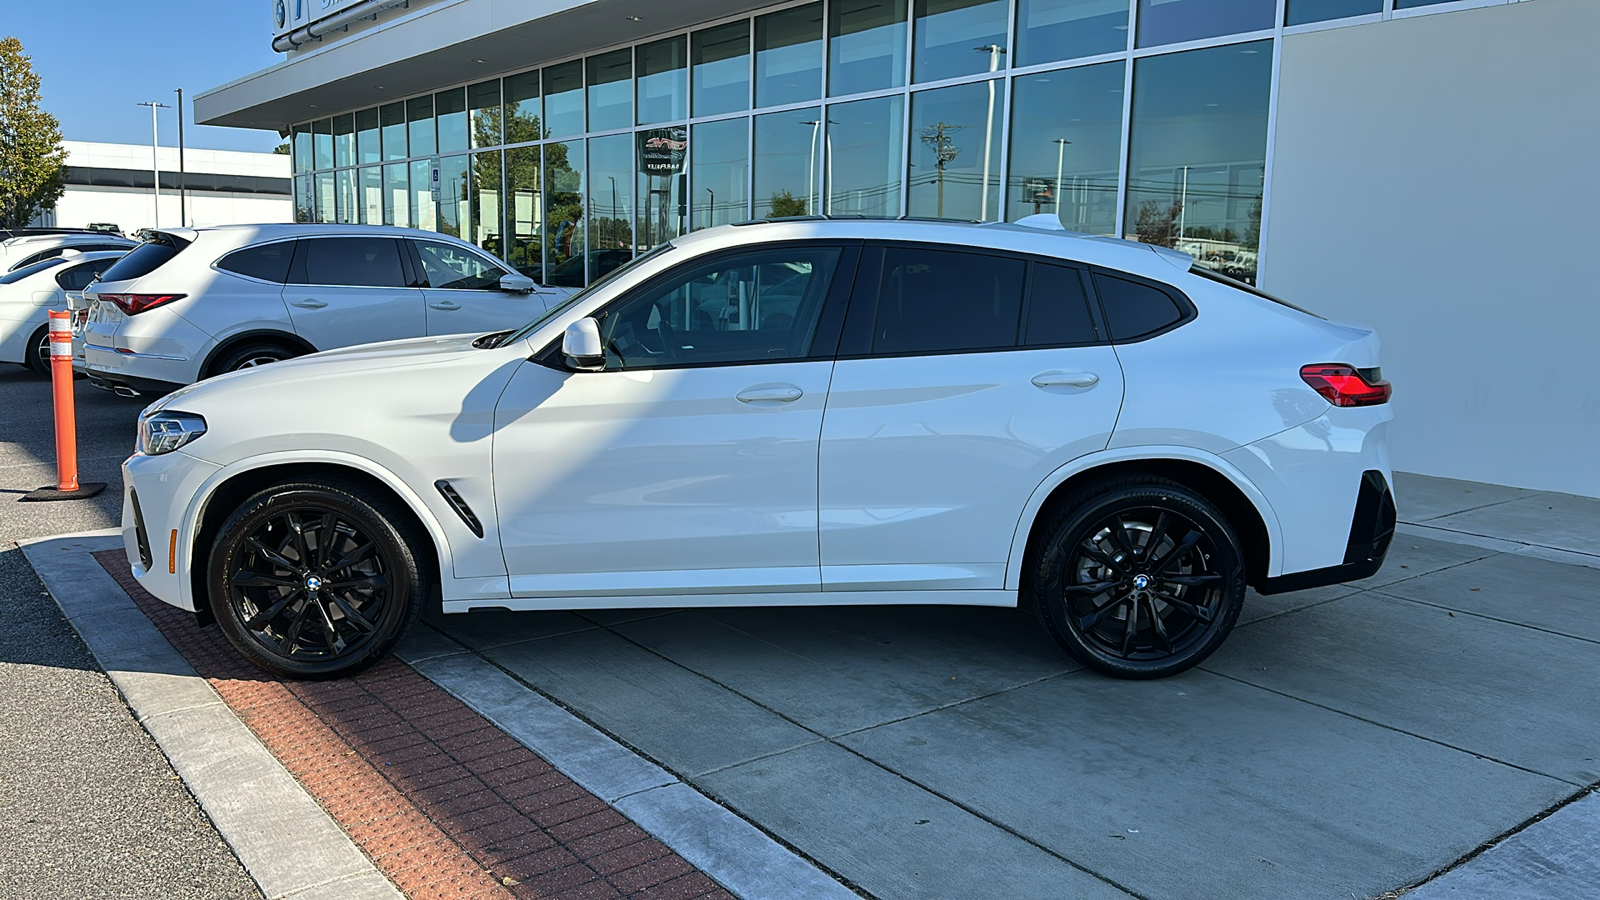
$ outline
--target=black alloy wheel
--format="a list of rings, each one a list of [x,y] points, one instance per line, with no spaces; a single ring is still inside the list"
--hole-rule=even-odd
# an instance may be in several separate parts
[[[1123,476],[1094,484],[1066,501],[1043,532],[1031,565],[1031,600],[1048,631],[1075,660],[1097,671],[1122,678],[1156,678],[1178,673],[1202,661],[1220,645],[1234,625],[1242,605],[1245,583],[1242,548],[1224,516],[1203,497],[1173,482],[1151,476]]]
[[[211,610],[230,642],[257,667],[295,678],[333,678],[352,674],[374,663],[392,649],[421,608],[430,584],[414,525],[390,498],[366,497],[363,487],[332,480],[281,485],[258,493],[243,503],[221,527],[211,554],[207,580]]]

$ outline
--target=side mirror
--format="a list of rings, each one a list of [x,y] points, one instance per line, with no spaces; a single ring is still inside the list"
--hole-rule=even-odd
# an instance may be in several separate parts
[[[570,324],[563,335],[562,350],[568,365],[576,371],[602,371],[604,367],[604,357],[597,320],[587,317]]]
[[[501,291],[512,293],[529,294],[535,291],[536,285],[533,279],[519,273],[507,273],[500,280],[499,287]]]

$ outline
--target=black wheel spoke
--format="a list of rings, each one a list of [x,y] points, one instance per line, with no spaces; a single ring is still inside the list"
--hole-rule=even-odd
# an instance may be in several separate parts
[[[300,563],[300,567],[308,567],[311,563],[303,530],[303,523],[292,513],[286,513],[285,516]]]
[[[1098,626],[1103,619],[1112,612],[1125,604],[1125,598],[1114,599],[1103,606],[1099,607],[1092,613],[1079,619],[1078,623],[1080,630],[1086,633],[1091,631]]]
[[[271,575],[251,571],[247,569],[240,569],[230,578],[230,584],[236,587],[273,587],[294,588],[299,586],[300,581],[294,578]]]
[[[296,612],[284,634],[280,642],[280,647],[285,654],[292,654],[295,647],[299,640],[300,634],[312,606],[317,604],[311,598],[307,597]]]
[[[1197,530],[1191,530],[1172,550],[1151,566],[1151,571],[1158,575],[1162,574],[1166,569],[1179,560],[1197,545],[1203,537],[1202,533]]]
[[[253,535],[245,541],[266,559],[275,565],[292,572],[298,570],[299,566],[291,562],[276,551],[269,548]]]
[[[1123,555],[1124,559],[1131,560],[1136,556],[1136,551],[1128,537],[1126,524],[1119,515],[1118,517],[1114,517],[1109,527],[1109,536],[1116,547]]]
[[[1071,584],[1064,587],[1063,592],[1069,595],[1081,595],[1091,597],[1104,593],[1117,585],[1118,581],[1107,580],[1080,584]]]
[[[1085,556],[1120,576],[1126,574],[1126,570],[1110,556],[1086,541],[1080,548],[1080,552]]]
[[[1173,651],[1173,647],[1163,621],[1158,613],[1153,600],[1147,600],[1151,620],[1152,630],[1158,643],[1164,652],[1170,655]]]
[[[330,597],[338,607],[346,619],[362,631],[368,633],[376,631],[377,625],[370,621],[357,611],[351,603],[345,598],[336,593],[330,593]]]
[[[376,588],[385,588],[389,586],[388,578],[382,573],[339,581],[331,581],[324,584],[324,589]]]
[[[1136,598],[1130,598],[1127,604],[1128,611],[1120,647],[1120,652],[1123,657],[1127,657],[1132,653],[1134,638],[1137,632],[1137,623],[1139,606]]]
[[[353,549],[327,567],[328,572],[335,572],[348,567],[359,561],[366,554],[374,548],[374,543],[366,542]]]
[[[311,564],[317,566],[326,566],[330,560],[333,550],[333,543],[337,537],[336,527],[337,523],[337,516],[331,512],[326,512],[320,518],[317,528],[317,551],[315,560]]]
[[[1185,587],[1197,587],[1222,581],[1223,576],[1219,574],[1200,574],[1198,575],[1183,575],[1161,576],[1160,582]]]
[[[299,591],[294,591],[282,597],[270,606],[263,608],[253,616],[244,622],[245,627],[253,631],[262,629],[275,618],[294,600],[301,595]]]
[[[1170,517],[1168,511],[1160,510],[1149,536],[1149,540],[1145,548],[1147,557],[1155,553],[1170,524]]]
[[[1162,591],[1154,591],[1154,596],[1175,607],[1201,622],[1209,623],[1213,617],[1212,611],[1207,607],[1195,604]]]
[[[318,623],[324,633],[329,648],[336,654],[342,651],[347,644],[339,634],[337,627],[329,614],[325,605],[314,598],[310,604],[315,606],[319,615]]]

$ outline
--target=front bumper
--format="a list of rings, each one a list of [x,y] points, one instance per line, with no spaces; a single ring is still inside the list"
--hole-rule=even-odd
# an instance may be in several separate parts
[[[178,451],[157,456],[134,455],[122,463],[124,490],[122,528],[125,554],[137,582],[154,596],[178,608],[192,611],[197,608],[190,581],[191,566],[205,562],[195,559],[194,536],[206,483],[221,467]]]

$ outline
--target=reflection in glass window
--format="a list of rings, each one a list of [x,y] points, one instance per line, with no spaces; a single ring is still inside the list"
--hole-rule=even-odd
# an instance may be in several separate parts
[[[1288,0],[1286,11],[1285,25],[1296,25],[1382,12],[1383,0]],[[1396,8],[1406,8],[1402,2],[1396,4]]]
[[[459,152],[468,149],[468,122],[465,89],[457,88],[452,90],[434,94],[435,113],[437,121],[438,139],[438,152],[443,153]]]
[[[1276,10],[1276,0],[1138,0],[1138,47],[1146,47],[1271,28]]]
[[[433,231],[438,229],[437,211],[432,197],[431,178],[431,167],[428,159],[417,159],[409,164],[410,183],[409,204],[410,227]]]
[[[295,223],[310,223],[313,219],[315,204],[314,183],[309,175],[304,175],[293,178]]]
[[[504,272],[497,267],[468,250],[455,245],[423,240],[414,242],[428,287],[452,290],[497,290]]]
[[[506,78],[504,82],[504,143],[509,144],[523,143],[544,137],[540,127],[540,73],[537,70]],[[485,129],[491,132],[498,130],[497,123]]]
[[[407,134],[411,156],[429,156],[436,152],[436,145],[433,115],[433,97],[428,96],[409,99],[405,104],[407,120]]]
[[[1270,40],[1142,58],[1135,67],[1124,236],[1193,254],[1198,263],[1251,284],[1255,281],[1266,145],[1272,47]]]
[[[381,168],[377,166],[369,166],[359,169],[360,215],[359,223],[363,224],[376,225],[384,224],[383,203],[383,188]]]
[[[895,217],[900,214],[900,201],[904,97],[896,95],[832,105],[827,110],[825,180],[826,214],[846,216]]]
[[[469,131],[472,148],[478,148],[501,145],[502,141],[502,129],[501,82],[497,79],[473,85],[467,88],[467,97],[469,112]],[[538,89],[536,73],[532,85],[535,97]]]
[[[545,189],[544,267],[542,284],[568,287],[584,286],[584,250],[586,245],[583,197],[584,143],[581,139],[562,143],[545,144],[543,184]]]
[[[466,239],[496,256],[502,255],[504,251],[502,236],[502,211],[501,150],[476,153],[472,157],[470,217]]]
[[[335,172],[335,221],[345,224],[358,223],[356,181],[356,174],[354,169],[342,169]]]
[[[828,90],[830,97],[903,86],[905,84],[907,8],[906,0],[834,0],[829,11],[829,69]]]
[[[1019,0],[1017,28],[1017,54],[1013,64],[1023,66],[1121,51],[1126,48],[1129,5],[1125,0]]]
[[[407,227],[411,225],[409,189],[409,182],[406,165],[402,163],[383,165],[383,189],[382,210],[383,224]]]
[[[951,352],[1011,348],[1017,344],[1026,263],[1021,259],[909,247],[893,247],[885,251],[872,346],[873,352],[882,354]]]
[[[355,164],[355,141],[354,114],[349,114],[333,117],[334,165],[340,167],[349,166]]]
[[[358,162],[362,164],[378,163],[382,160],[379,132],[379,115],[377,107],[359,111],[355,115],[355,121]]]
[[[571,62],[543,69],[544,119],[544,136],[557,136],[583,133],[584,127],[583,61],[575,60]],[[537,107],[527,111],[537,123]],[[508,120],[507,129],[509,143],[513,123]],[[507,80],[508,96],[511,88],[511,79]]]
[[[688,131],[686,126],[678,125],[641,130],[635,133],[639,186],[638,224],[636,245],[642,251],[686,232],[687,200]],[[594,278],[606,274],[608,270],[592,272]]]
[[[637,47],[637,124],[646,124],[687,118],[686,39],[680,36]]]
[[[690,37],[693,69],[693,115],[702,116],[739,111],[749,108],[750,96],[749,43],[750,23],[746,20],[696,32]]]
[[[318,172],[314,176],[317,202],[314,221],[319,224],[326,223],[334,223],[338,221],[337,215],[334,182],[334,172]]]
[[[292,126],[292,146],[294,171],[298,173],[310,171],[313,167],[313,161],[311,126],[306,124]]]
[[[749,166],[749,121],[745,117],[693,125],[691,134],[690,147],[694,196],[691,205],[690,228],[701,228],[747,220],[749,216],[747,195]]]
[[[760,219],[816,214],[819,210],[816,200],[816,175],[820,134],[820,108],[812,107],[803,109],[757,116],[754,120],[754,217]]]
[[[1452,1],[1450,0],[1396,0],[1394,7],[1397,10],[1423,7]]]
[[[633,123],[632,96],[632,52],[625,49],[587,58],[588,126],[592,132],[630,127]]]
[[[915,45],[913,51],[914,81],[925,82],[997,70],[1005,67],[1008,4],[1003,0],[915,0]]]
[[[472,212],[470,208],[469,156],[463,155],[441,158],[440,163],[440,190],[437,205],[437,220],[433,230],[458,238],[470,238],[464,227],[469,226],[472,219]]]
[[[543,284],[542,243],[541,147],[532,146],[505,150],[506,192],[506,222],[510,239],[504,258],[517,270]]]
[[[314,167],[318,169],[333,168],[333,144],[330,119],[321,119],[312,123],[313,133],[313,151]]]
[[[756,67],[755,101],[758,107],[773,106],[818,99],[821,95],[822,69],[822,3],[815,3],[758,17],[755,21]]]
[[[382,157],[385,162],[407,158],[407,145],[405,105],[402,101],[386,105],[380,108],[380,119],[382,150]]]
[[[1056,213],[1067,229],[1092,234],[1115,235],[1120,155],[1125,63],[1117,62],[1017,76],[1013,82],[1012,126],[1006,218],[1011,221],[1039,213]]]
[[[1001,145],[1000,120],[1003,101],[996,81],[992,80],[915,93],[912,99],[912,120],[908,182],[909,216],[991,220],[997,218],[1000,205],[999,162]]]
[[[603,274],[597,266],[602,262],[615,266],[619,257],[624,261],[631,258],[634,239],[632,226],[634,209],[632,190],[634,179],[633,146],[634,138],[631,133],[591,139],[588,143],[588,251],[591,279]]]

